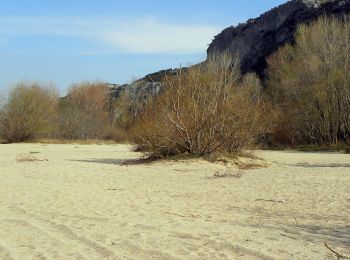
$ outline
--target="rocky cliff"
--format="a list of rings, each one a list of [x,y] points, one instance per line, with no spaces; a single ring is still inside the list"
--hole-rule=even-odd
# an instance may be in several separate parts
[[[221,52],[228,51],[239,56],[241,61],[242,73],[255,72],[263,79],[265,75],[266,63],[266,58],[286,43],[293,43],[295,33],[299,24],[308,23],[323,15],[329,15],[342,16],[350,13],[350,0],[292,0],[284,4],[269,11],[255,19],[251,19],[246,22],[235,27],[230,27],[225,29],[218,35],[214,39],[207,51],[209,56],[215,52]],[[126,92],[141,97],[147,93],[153,95],[157,95],[161,90],[163,86],[159,83],[165,74],[171,75],[176,73],[177,69],[168,69],[147,75],[147,76],[130,84],[120,85],[111,85],[111,94],[113,98],[117,98],[121,93]]]
[[[209,56],[213,53],[220,53],[226,51],[239,56],[241,63],[241,68],[243,73],[250,72],[255,72],[264,79],[266,66],[266,58],[274,52],[281,46],[287,43],[293,43],[296,30],[299,24],[308,23],[323,15],[343,16],[350,13],[350,0],[292,0],[267,12],[256,19],[251,19],[246,22],[235,27],[230,27],[225,29],[218,35],[214,39],[207,51]]]

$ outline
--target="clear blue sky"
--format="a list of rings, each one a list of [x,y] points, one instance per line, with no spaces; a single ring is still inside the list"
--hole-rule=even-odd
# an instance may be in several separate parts
[[[125,1],[110,0],[0,0],[0,91],[6,89],[17,81],[53,81],[64,93],[71,83],[87,80],[91,81],[100,80],[115,83],[124,83],[158,70],[196,63],[204,59],[207,46],[216,34],[226,27],[257,16],[274,7],[287,1],[285,0],[132,0]]]

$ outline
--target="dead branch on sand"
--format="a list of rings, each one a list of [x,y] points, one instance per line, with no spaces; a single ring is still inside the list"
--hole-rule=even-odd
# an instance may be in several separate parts
[[[223,171],[218,171],[214,172],[213,176],[208,178],[223,178],[230,177],[238,179],[242,177],[244,173],[242,170],[234,171],[230,169],[227,169]]]
[[[282,201],[278,201],[280,200],[275,201],[277,200],[263,199],[256,199],[256,201],[270,202],[277,203],[285,203]]]
[[[350,257],[346,256],[343,255],[337,252],[328,245],[326,241],[324,244],[328,250],[329,250],[339,258],[342,259],[350,259]]]

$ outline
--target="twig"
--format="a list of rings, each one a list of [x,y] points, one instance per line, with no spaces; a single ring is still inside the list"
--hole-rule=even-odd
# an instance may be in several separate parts
[[[186,170],[178,169],[174,169],[175,171],[182,172],[196,172],[200,170]]]
[[[191,217],[192,218],[202,218],[200,217],[202,216],[198,215],[191,214],[187,216],[171,212],[170,212],[166,211],[168,212],[164,212],[168,214],[174,215],[185,218]]]
[[[281,237],[282,236],[296,240],[297,240],[297,238],[286,235],[281,233]]]
[[[153,201],[149,198],[150,197],[146,195],[147,201],[148,199],[147,204],[149,204]]]
[[[328,250],[329,250],[333,253],[339,258],[346,259],[350,259],[350,257],[349,257],[342,255],[331,248],[327,245],[327,242],[324,243],[324,244]]]
[[[296,226],[298,226],[298,223],[296,217],[294,217],[295,223],[296,221]]]
[[[277,203],[285,203],[282,201],[268,200],[264,199],[256,199],[256,201],[272,202]]]
[[[188,216],[178,214],[176,213],[168,212],[168,211],[164,213],[178,216],[182,217],[186,217]]]
[[[259,223],[258,221],[257,226],[259,226],[262,220],[262,218],[260,218]]]

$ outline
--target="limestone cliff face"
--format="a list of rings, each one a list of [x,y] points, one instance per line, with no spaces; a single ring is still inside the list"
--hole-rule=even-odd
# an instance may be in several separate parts
[[[210,45],[207,51],[209,56],[213,53],[226,51],[239,56],[241,63],[241,68],[243,73],[250,72],[255,72],[263,78],[265,76],[266,62],[266,58],[274,52],[281,46],[287,43],[293,43],[296,30],[299,24],[308,23],[323,15],[328,15],[341,16],[350,13],[350,0],[293,0],[271,10],[255,19],[251,19],[246,22],[235,27],[230,27],[223,30],[213,41]]]

